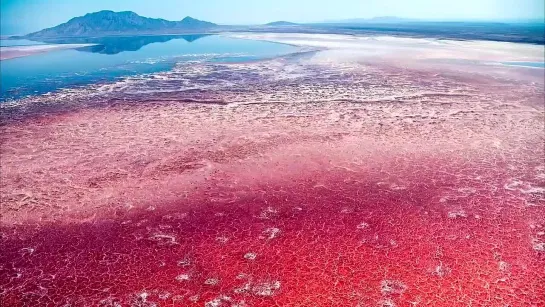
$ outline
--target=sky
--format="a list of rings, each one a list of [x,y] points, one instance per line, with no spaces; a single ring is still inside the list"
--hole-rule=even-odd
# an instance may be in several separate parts
[[[0,30],[3,35],[14,34],[24,34],[60,24],[74,17],[101,10],[126,11],[133,11],[143,16],[173,20],[180,20],[186,16],[192,17],[221,24],[259,24],[281,20],[296,22],[320,22],[320,21],[387,16],[431,20],[465,21],[470,20],[492,20],[497,21],[531,19],[543,19],[545,14],[545,1],[541,0],[161,0],[160,0],[0,0]]]

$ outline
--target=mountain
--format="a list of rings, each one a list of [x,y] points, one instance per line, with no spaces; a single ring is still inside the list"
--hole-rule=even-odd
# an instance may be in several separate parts
[[[76,36],[80,37],[128,34],[151,34],[196,32],[213,29],[218,26],[216,24],[188,17],[180,21],[170,21],[162,19],[147,18],[130,11],[119,12],[107,11],[101,11],[93,13],[89,13],[83,16],[73,18],[67,22],[51,28],[44,29],[40,31],[28,34],[24,37],[32,39],[33,38],[58,37],[72,37]]]
[[[295,26],[299,24],[285,21],[274,21],[276,22],[271,22],[264,25],[267,26]]]

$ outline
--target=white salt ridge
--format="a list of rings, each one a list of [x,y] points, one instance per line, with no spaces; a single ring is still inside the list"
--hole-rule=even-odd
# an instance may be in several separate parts
[[[47,52],[59,50],[74,49],[79,48],[96,45],[97,44],[43,44],[41,45],[17,46],[12,46],[0,47],[0,60],[6,60],[14,58],[33,55],[35,54]]]
[[[395,280],[383,280],[381,283],[380,292],[384,295],[398,294],[398,295],[403,293],[404,292],[405,292],[408,287],[403,283],[401,281]]]
[[[357,227],[359,229],[364,229],[369,228],[370,225],[368,223],[364,222],[360,223]]]
[[[452,211],[448,212],[447,216],[451,219],[462,218],[466,218],[468,216],[466,212],[463,210],[455,210],[457,211]]]
[[[543,242],[539,239],[538,238],[534,238],[532,241],[532,246],[535,251],[541,252],[545,252],[545,242]]]
[[[182,274],[178,275],[175,279],[178,281],[189,281],[191,278],[192,277],[188,274]]]
[[[209,279],[205,280],[204,284],[207,285],[212,285],[210,286],[217,285],[219,283],[219,279],[215,278],[207,278]]]
[[[259,283],[252,287],[252,293],[258,296],[272,296],[279,290],[281,285],[280,281],[275,280],[277,281],[265,282]]]
[[[250,260],[255,260],[257,256],[257,254],[252,252],[248,252],[250,253],[246,253],[244,256],[245,259]]]
[[[281,231],[280,229],[275,227],[270,227],[272,228],[268,228],[263,231],[263,235],[259,238],[271,240],[275,238],[279,235]]]

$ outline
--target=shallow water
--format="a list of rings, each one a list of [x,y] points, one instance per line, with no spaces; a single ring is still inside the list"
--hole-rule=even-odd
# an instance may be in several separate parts
[[[510,66],[533,67],[534,68],[545,68],[545,62],[503,62],[502,64]]]
[[[7,60],[2,62],[1,88],[1,96],[0,101],[4,101],[53,92],[61,89],[77,87],[93,83],[111,81],[125,77],[154,72],[167,71],[179,63],[190,61],[245,61],[266,58],[293,52],[294,47],[276,43],[235,39],[212,35],[191,35],[187,36],[166,36],[120,37],[82,39],[66,41],[49,41],[45,43],[90,43],[98,45],[71,50],[61,50],[38,54],[31,56]],[[30,45],[30,41],[23,40],[3,41],[1,46]]]

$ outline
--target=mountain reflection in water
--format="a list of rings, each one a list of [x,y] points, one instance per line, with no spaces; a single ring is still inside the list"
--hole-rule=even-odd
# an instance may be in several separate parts
[[[75,49],[79,51],[112,55],[127,51],[137,51],[148,44],[157,43],[163,43],[172,40],[181,39],[191,43],[201,38],[212,35],[210,34],[195,34],[191,35],[171,35],[149,36],[119,36],[99,37],[77,38],[54,38],[41,40],[42,42],[52,44],[94,44],[96,45]]]

